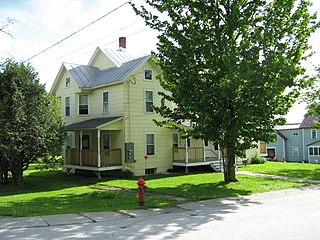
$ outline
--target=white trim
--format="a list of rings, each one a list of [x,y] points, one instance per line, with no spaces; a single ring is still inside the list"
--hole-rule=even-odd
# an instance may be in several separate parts
[[[299,146],[295,145],[293,146],[292,147],[292,156],[294,157],[298,157],[299,155]],[[297,154],[295,154],[295,148],[297,150]]]
[[[320,146],[308,146],[308,157],[311,156],[320,156]],[[310,150],[309,149],[312,148],[318,148],[318,154],[316,155],[312,154],[314,155],[310,155]]]
[[[109,114],[110,114],[110,92],[108,89],[107,91],[103,91],[102,94],[102,114],[106,115]],[[108,99],[107,97],[108,101],[107,110],[108,111],[104,112],[105,109],[104,108],[104,93],[108,93]]]
[[[70,77],[66,77],[65,80],[65,88],[70,88],[71,86],[71,78]],[[69,80],[69,85],[67,85],[67,80]]]
[[[310,131],[311,135],[311,139],[317,139],[317,129],[311,129],[311,133]],[[313,138],[313,130],[315,133],[315,138]]]
[[[153,108],[151,112],[147,111],[146,110],[146,105],[147,107],[146,103],[147,103],[146,99],[147,101],[146,97],[146,93],[147,91],[152,92],[152,96],[153,100],[152,99],[152,104],[153,106],[155,101],[155,97],[154,90],[152,89],[144,89],[143,93],[144,99],[143,97],[144,101],[144,105],[143,103],[144,109],[144,113],[149,114],[154,114],[154,112]]]
[[[72,104],[71,97],[72,96],[68,95],[64,97],[64,116],[68,118],[70,118],[72,115],[72,106],[71,102]],[[69,115],[66,115],[66,98],[69,98]]]
[[[154,80],[154,78],[153,69],[148,68],[144,68],[144,73],[143,71],[144,76],[143,76],[145,81],[149,81],[149,82]],[[151,79],[147,79],[145,78],[145,74],[147,70],[150,71],[151,71]]]
[[[77,103],[78,107],[78,116],[86,116],[90,115],[90,98],[89,94],[78,94],[78,105]],[[80,114],[80,96],[87,96],[88,101],[87,106],[88,104],[88,113],[86,114]]]
[[[155,132],[145,132],[145,155],[148,156],[155,156],[156,154],[156,143]],[[154,154],[147,154],[147,135],[153,135],[153,139],[154,143],[153,142],[154,148]],[[151,145],[150,143],[149,145]]]
[[[99,128],[97,131],[97,167],[101,167],[101,163],[100,148],[101,148],[100,143],[100,141],[101,137],[100,139],[101,132]]]

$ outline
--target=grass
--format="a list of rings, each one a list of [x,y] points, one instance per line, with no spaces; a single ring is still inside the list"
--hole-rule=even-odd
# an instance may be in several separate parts
[[[313,180],[320,180],[320,165],[316,164],[295,163],[281,162],[267,162],[264,164],[251,164],[241,168],[242,170],[260,173],[290,177],[299,178],[301,178]]]
[[[245,176],[241,175],[237,176],[238,182],[226,184],[223,180],[223,174],[219,173],[203,173],[201,174],[173,175],[156,177],[154,176],[145,178],[148,187],[147,191],[150,192],[164,194],[168,194],[187,198],[191,200],[199,200],[238,196],[271,191],[308,185],[308,184],[289,181],[262,178],[258,177]],[[118,180],[111,180],[99,183],[109,186],[112,186],[124,188],[134,189],[136,180]]]
[[[0,215],[5,216],[34,216],[58,214],[86,212],[92,212],[107,211],[125,209],[132,209],[139,208],[136,194],[123,192],[102,190],[92,187],[100,181],[96,178],[82,177],[71,175],[67,175],[58,171],[46,172],[27,171],[25,178],[25,185],[22,189],[8,185],[4,186],[0,186]],[[166,207],[176,205],[178,201],[162,198],[150,197],[146,197],[147,203],[145,207]]]
[[[35,216],[56,214],[107,211],[125,209],[129,209],[159,207],[167,207],[176,205],[182,201],[164,198],[155,195],[146,197],[146,203],[144,207],[139,207],[135,191],[137,188],[137,178],[128,180],[122,179],[113,179],[107,178],[99,179],[95,178],[70,175],[58,171],[44,172],[38,172],[31,169],[25,172],[25,186],[21,188],[14,187],[10,185],[0,186],[0,215],[5,216]],[[145,177],[146,183],[148,187],[147,192],[179,196],[184,197],[191,201],[196,200],[238,196],[302,186],[307,186],[309,183],[303,183],[239,175],[237,177],[240,182],[225,184],[221,173],[204,173],[202,174],[170,174],[149,176]],[[133,193],[98,189],[97,186],[111,186],[134,190]]]

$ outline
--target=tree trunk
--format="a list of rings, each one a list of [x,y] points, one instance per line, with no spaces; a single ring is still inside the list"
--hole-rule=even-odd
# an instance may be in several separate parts
[[[228,157],[224,172],[224,181],[227,183],[233,182],[237,182],[238,180],[236,179],[235,170],[235,156],[233,153],[232,155],[228,155]]]
[[[23,184],[23,176],[22,163],[18,162],[18,164],[12,166],[12,163],[11,165],[11,169],[13,184],[21,187]]]
[[[2,158],[0,158],[0,176],[1,184],[8,184],[8,174],[9,168],[8,170],[8,165],[4,159]]]

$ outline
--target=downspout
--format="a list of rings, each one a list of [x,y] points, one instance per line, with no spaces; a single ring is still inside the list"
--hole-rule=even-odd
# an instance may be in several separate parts
[[[302,155],[303,153],[302,161],[304,161],[305,157],[305,142],[304,129],[302,129]],[[308,162],[311,162],[309,160],[309,156],[308,158]]]

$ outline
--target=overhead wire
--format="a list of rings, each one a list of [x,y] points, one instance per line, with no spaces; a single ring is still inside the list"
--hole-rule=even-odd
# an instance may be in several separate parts
[[[32,59],[38,56],[52,48],[66,40],[80,32],[85,29],[99,21],[112,13],[118,10],[130,2],[128,1],[127,1],[116,8],[107,13],[90,23],[76,31],[64,38],[50,46],[36,54],[23,61],[24,62],[30,61]]]

